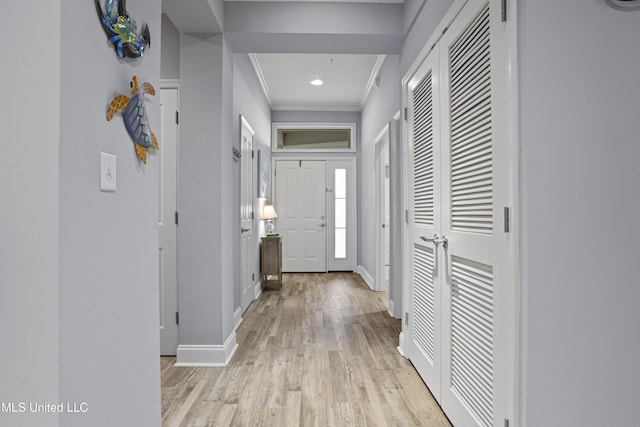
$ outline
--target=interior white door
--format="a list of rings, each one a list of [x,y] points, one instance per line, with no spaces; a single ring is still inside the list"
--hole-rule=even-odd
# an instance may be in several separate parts
[[[161,123],[162,129],[159,154],[160,158],[160,195],[159,218],[159,255],[160,333],[161,355],[176,355],[178,343],[178,331],[177,316],[178,308],[177,285],[177,249],[176,242],[177,228],[176,221],[177,199],[177,163],[178,129],[176,114],[178,106],[178,88],[161,88],[160,93]]]
[[[383,235],[384,241],[383,245],[384,259],[384,267],[385,291],[389,291],[390,279],[390,250],[391,246],[390,231],[391,224],[390,211],[391,210],[390,203],[390,173],[389,150],[388,143],[387,145],[386,156],[384,166],[384,215],[383,213],[384,221],[384,230]]]
[[[441,401],[442,355],[442,254],[438,249],[437,239],[441,236],[441,220],[440,119],[439,46],[437,44],[430,54],[422,64],[408,84],[408,122],[407,158],[410,214],[408,223],[409,291],[410,318],[408,332],[408,351],[410,359],[438,402]]]
[[[275,209],[278,214],[278,218],[276,222],[277,232],[283,236],[282,243],[282,267],[284,272],[326,272],[326,184],[325,161],[293,160],[277,160],[275,168]]]
[[[454,425],[467,426],[500,426],[513,412],[511,408],[514,352],[514,331],[512,285],[509,272],[510,234],[504,230],[504,208],[510,206],[507,92],[508,73],[507,32],[501,17],[501,2],[493,0],[469,0],[441,40],[440,56],[443,106],[442,125],[442,204],[443,213],[442,232],[448,239],[448,247],[444,250],[447,273],[443,296],[444,341],[442,406]]]
[[[389,249],[390,245],[389,234],[390,221],[389,216],[389,166],[389,141],[390,139],[389,126],[385,126],[383,130],[379,135],[374,144],[375,150],[375,191],[376,195],[375,202],[375,220],[376,268],[375,289],[381,291],[389,291]]]
[[[240,210],[241,220],[241,229],[240,237],[241,241],[240,282],[240,295],[241,311],[244,313],[254,299],[254,277],[255,273],[254,264],[255,260],[253,231],[254,213],[253,168],[253,142],[254,132],[249,124],[244,117],[241,117],[241,139],[240,143],[241,147],[241,206]]]

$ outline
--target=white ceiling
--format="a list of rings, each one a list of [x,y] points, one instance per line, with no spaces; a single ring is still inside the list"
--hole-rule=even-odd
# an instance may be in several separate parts
[[[273,110],[297,110],[302,111],[315,110],[360,111],[385,57],[380,55],[322,54],[250,54],[251,59]],[[313,78],[321,78],[324,82],[323,86],[314,86],[309,83]]]

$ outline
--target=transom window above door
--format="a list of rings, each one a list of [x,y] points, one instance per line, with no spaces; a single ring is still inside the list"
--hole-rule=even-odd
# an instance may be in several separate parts
[[[273,123],[272,128],[272,152],[304,152],[308,153],[347,152],[356,152],[355,123]]]

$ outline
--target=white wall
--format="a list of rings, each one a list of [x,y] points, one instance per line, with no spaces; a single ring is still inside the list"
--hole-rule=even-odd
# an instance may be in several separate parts
[[[59,339],[58,324],[58,274],[59,167],[60,61],[61,1],[44,2],[26,1],[3,4],[3,15],[11,18],[0,27],[3,65],[0,69],[0,80],[5,83],[0,127],[2,131],[0,146],[0,260],[0,322],[3,326],[0,332],[0,402],[58,402],[59,373],[58,368]],[[57,414],[9,414],[0,412],[0,426],[58,426]],[[17,17],[29,16],[28,24]]]
[[[125,129],[121,114],[106,122],[107,107],[115,94],[129,94],[132,75],[159,88],[161,46],[156,42],[142,60],[122,60],[117,57],[97,19],[95,5],[89,2],[63,2],[61,13],[61,78],[59,174],[59,311],[59,351],[60,400],[64,402],[86,402],[88,411],[83,414],[62,414],[60,425],[160,425],[158,278],[159,158],[151,154],[145,166],[137,160],[132,142]],[[139,24],[148,23],[154,41],[160,41],[160,4],[153,0],[128,2],[128,12]],[[99,154],[102,150],[117,156],[117,191],[113,193],[101,192],[99,188]],[[152,131],[160,132],[159,97],[148,96],[147,111]],[[41,63],[40,74],[49,73],[49,64]]]
[[[640,74],[640,11],[622,12],[612,9],[603,1],[558,1],[525,0],[519,2],[520,98],[521,127],[523,267],[524,306],[525,420],[527,426],[570,426],[636,425],[640,416],[640,407],[637,402],[640,371],[638,367],[640,318],[640,280],[637,267],[640,260],[640,199],[638,195],[640,147],[640,86],[637,79]]]

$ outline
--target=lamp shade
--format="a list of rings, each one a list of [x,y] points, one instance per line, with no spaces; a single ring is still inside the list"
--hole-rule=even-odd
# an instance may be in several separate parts
[[[268,204],[264,206],[261,217],[262,220],[269,220],[276,219],[277,215],[273,206]]]

